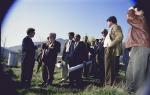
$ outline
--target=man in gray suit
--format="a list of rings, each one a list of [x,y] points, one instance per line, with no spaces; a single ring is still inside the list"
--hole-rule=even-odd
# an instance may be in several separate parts
[[[69,64],[69,60],[72,55],[74,47],[74,42],[75,44],[74,37],[74,32],[69,32],[68,34],[69,40],[67,40],[64,46],[62,57],[62,59],[64,62],[63,66],[62,67],[62,78],[61,82],[63,82],[67,80],[68,74],[68,69],[69,65],[67,64]]]

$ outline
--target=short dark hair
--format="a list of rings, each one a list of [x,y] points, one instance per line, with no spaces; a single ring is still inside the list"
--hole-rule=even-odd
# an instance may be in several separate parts
[[[74,37],[75,33],[74,35],[74,32],[69,32],[68,34]]]
[[[82,37],[78,34],[76,34],[76,37],[80,39]]]
[[[53,37],[55,40],[56,38],[56,33],[50,33],[49,36]],[[51,37],[49,37],[49,38],[50,38]]]
[[[31,33],[35,33],[35,29],[33,28],[28,28],[27,33],[27,35],[30,35]]]
[[[103,33],[108,33],[108,30],[106,29],[104,29],[100,32]]]
[[[107,19],[107,23],[108,21],[116,24],[117,24],[117,20],[115,16],[111,16]]]
[[[97,42],[99,42],[99,39],[94,40]]]

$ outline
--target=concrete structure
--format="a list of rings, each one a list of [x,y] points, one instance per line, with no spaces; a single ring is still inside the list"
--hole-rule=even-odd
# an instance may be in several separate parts
[[[11,51],[9,53],[8,60],[8,64],[6,65],[11,66],[17,66],[18,62],[18,53]]]

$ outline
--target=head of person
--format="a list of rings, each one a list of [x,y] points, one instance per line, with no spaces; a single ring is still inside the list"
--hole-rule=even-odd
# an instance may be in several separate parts
[[[47,40],[49,40],[49,36],[48,35]]]
[[[33,28],[28,28],[27,33],[27,35],[31,38],[33,38],[35,34],[35,29]]]
[[[69,40],[73,40],[75,34],[73,33],[75,32],[70,32],[68,33],[69,39]]]
[[[117,20],[115,16],[111,16],[107,19],[107,23],[110,28],[113,24],[117,24]]]
[[[108,32],[108,30],[106,29],[102,29],[101,32],[102,36],[105,37],[107,36]]]
[[[95,42],[95,44],[98,44],[99,43],[99,39],[96,39]]]
[[[83,39],[84,42],[88,42],[88,36],[85,36]]]
[[[81,36],[78,34],[76,34],[75,37],[75,41],[78,42],[80,41]]]
[[[55,41],[56,37],[56,33],[50,33],[49,36],[49,41],[51,42]]]

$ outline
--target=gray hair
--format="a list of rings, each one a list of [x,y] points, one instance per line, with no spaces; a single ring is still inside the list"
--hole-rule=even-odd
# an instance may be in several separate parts
[[[50,33],[49,36],[56,38],[56,33]]]

